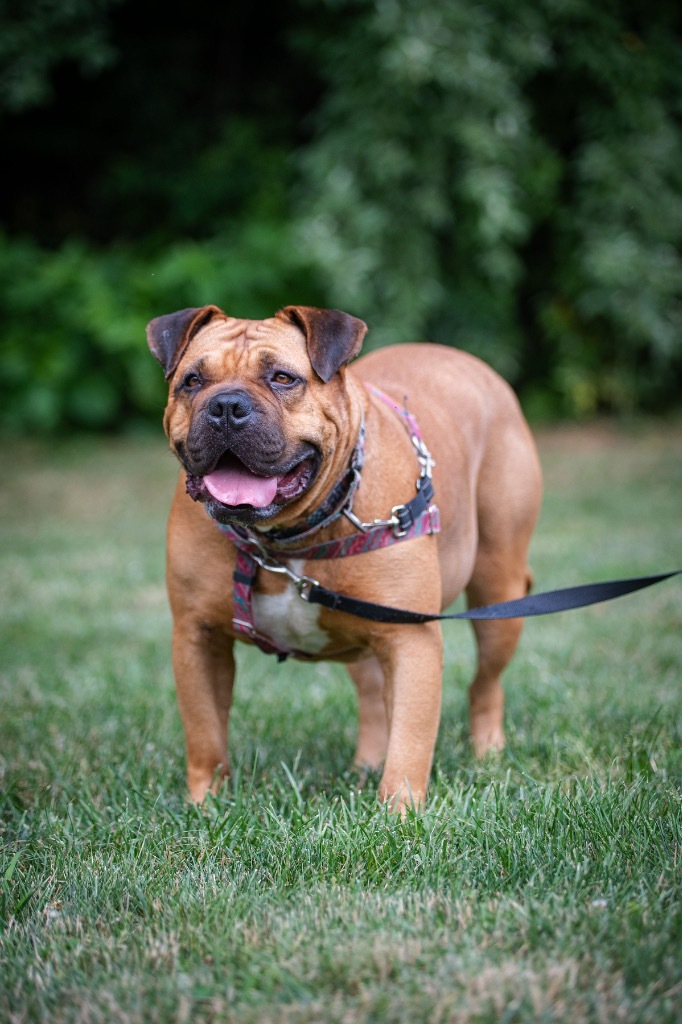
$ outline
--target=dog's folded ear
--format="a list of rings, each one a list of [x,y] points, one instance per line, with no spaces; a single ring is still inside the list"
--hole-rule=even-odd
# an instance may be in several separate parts
[[[147,340],[151,352],[163,367],[167,381],[177,367],[192,337],[216,315],[225,315],[217,306],[209,305],[198,308],[189,308],[155,318],[147,325]]]
[[[279,313],[300,329],[305,336],[310,360],[314,370],[325,383],[329,381],[339,369],[359,353],[368,326],[363,321],[338,310],[321,309],[307,306],[287,306]]]

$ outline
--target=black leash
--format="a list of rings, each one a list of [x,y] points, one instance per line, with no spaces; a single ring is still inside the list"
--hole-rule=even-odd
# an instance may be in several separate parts
[[[682,574],[682,569],[658,575],[619,580],[598,582],[531,595],[518,599],[473,609],[455,614],[429,614],[400,609],[365,601],[335,592],[306,577],[304,587],[299,589],[299,593],[308,602],[378,622],[401,624],[419,624],[437,620],[463,619],[474,620],[505,619],[545,615],[600,603],[646,588],[669,578]]]

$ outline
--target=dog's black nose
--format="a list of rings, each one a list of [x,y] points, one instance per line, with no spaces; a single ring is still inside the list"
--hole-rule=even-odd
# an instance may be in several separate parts
[[[220,429],[227,427],[237,428],[245,426],[251,418],[254,408],[252,400],[246,392],[239,390],[233,390],[214,395],[210,400],[207,406],[207,416],[212,425]]]

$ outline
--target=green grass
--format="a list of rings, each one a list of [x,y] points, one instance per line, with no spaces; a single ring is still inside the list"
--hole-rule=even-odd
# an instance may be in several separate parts
[[[242,646],[233,726],[234,787],[200,811],[185,803],[183,743],[169,662],[170,624],[163,583],[163,530],[176,468],[160,439],[14,446],[0,493],[2,617],[0,757],[0,1020],[67,1022],[372,1022],[679,1021],[682,1010],[680,959],[682,585],[678,579],[608,605],[528,622],[520,651],[507,674],[509,748],[499,758],[477,764],[468,749],[465,712],[474,649],[465,623],[446,628],[445,699],[428,810],[400,824],[376,805],[376,779],[362,789],[348,770],[355,730],[353,690],[339,666],[283,665]],[[548,431],[540,436],[547,498],[532,552],[537,589],[682,567],[682,428],[679,423]]]

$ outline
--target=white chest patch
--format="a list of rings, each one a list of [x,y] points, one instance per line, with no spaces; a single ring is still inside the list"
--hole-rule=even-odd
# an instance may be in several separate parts
[[[329,639],[328,633],[319,627],[320,606],[310,604],[300,598],[293,584],[289,581],[286,588],[282,593],[274,595],[253,594],[253,607],[254,623],[258,632],[272,639],[278,646],[311,654],[319,653],[327,644]],[[291,560],[290,565],[295,574],[302,575],[304,560]]]

